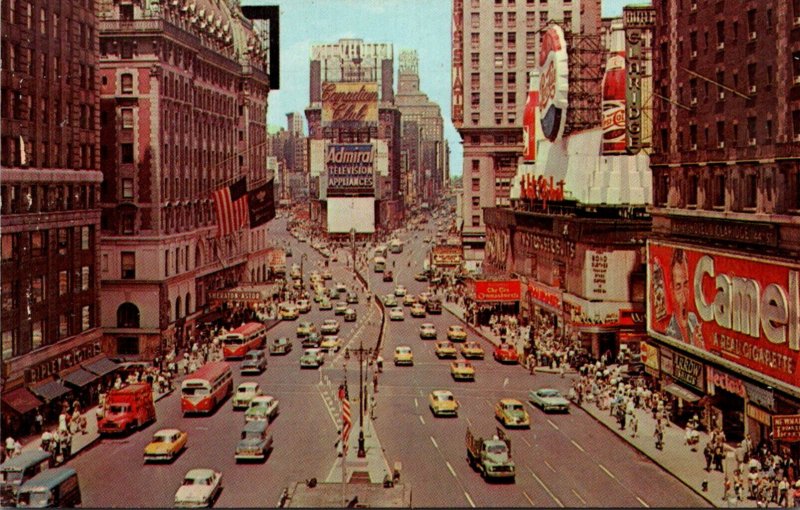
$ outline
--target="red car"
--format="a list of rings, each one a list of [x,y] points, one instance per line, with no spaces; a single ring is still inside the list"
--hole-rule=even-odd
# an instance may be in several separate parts
[[[386,282],[392,282],[393,280],[393,272],[391,271],[386,271],[383,275],[383,281]]]
[[[502,363],[518,363],[518,353],[512,345],[504,343],[495,347],[493,355],[495,360]]]

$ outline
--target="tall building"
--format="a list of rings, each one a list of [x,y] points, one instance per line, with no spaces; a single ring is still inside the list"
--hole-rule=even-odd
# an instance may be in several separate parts
[[[65,0],[61,2],[7,1],[2,6],[2,163],[0,167],[2,251],[2,367],[3,434],[14,434],[21,427],[32,422],[31,412],[43,406],[42,414],[49,419],[47,404],[71,392],[83,396],[82,390],[99,376],[80,368],[102,357],[103,350],[100,320],[98,245],[100,214],[97,199],[102,175],[98,169],[99,145],[97,70],[97,27],[91,2]]]
[[[469,268],[479,268],[486,239],[482,208],[509,205],[512,182],[522,150],[522,115],[528,92],[528,72],[537,66],[542,34],[551,21],[556,21],[574,37],[567,42],[569,47],[581,48],[590,46],[586,53],[580,52],[578,56],[587,58],[583,72],[599,72],[599,62],[590,56],[596,51],[587,42],[600,35],[600,0],[553,0],[546,2],[507,0],[484,1],[474,0],[453,0],[452,40],[452,120],[463,141],[463,160],[462,241]],[[586,99],[595,97],[590,83],[583,83],[584,92],[575,97],[575,106],[579,108]],[[589,105],[584,108],[599,120],[599,113]]]
[[[378,230],[395,228],[402,223],[404,212],[401,192],[401,132],[400,113],[395,104],[393,69],[394,58],[392,44],[366,43],[360,39],[341,39],[335,43],[312,46],[310,66],[310,105],[305,111],[309,129],[309,161],[311,205],[311,221],[320,232],[337,235],[349,233],[351,229],[367,234]]]
[[[398,87],[395,102],[402,115],[401,120],[403,132],[402,149],[407,166],[404,170],[411,175],[404,175],[409,185],[404,193],[406,205],[436,205],[441,198],[448,176],[446,153],[444,142],[444,129],[440,106],[429,99],[427,95],[420,90],[419,59],[415,50],[401,50],[399,56]]]
[[[101,122],[102,131],[101,166],[105,178],[101,196],[102,228],[101,268],[103,309],[102,323],[115,355],[149,359],[187,344],[195,331],[195,324],[215,314],[221,304],[214,297],[215,291],[266,278],[268,262],[266,225],[252,229],[246,228],[218,239],[212,193],[246,176],[250,190],[267,179],[266,118],[268,93],[276,84],[269,67],[276,64],[277,40],[266,23],[277,23],[277,8],[262,7],[248,19],[236,0],[178,1],[169,2],[103,2],[99,3]]]
[[[304,136],[303,112],[292,112],[286,114],[287,120],[287,127],[290,134],[296,136]]]
[[[800,43],[800,2],[772,0],[742,2],[734,8],[715,2],[669,0],[656,3],[656,39],[654,49],[654,88],[660,100],[655,103],[654,150],[651,160],[654,186],[653,235],[648,244],[648,365],[659,375],[667,391],[676,394],[687,409],[697,409],[707,422],[720,425],[730,441],[750,434],[755,445],[764,438],[796,461],[799,451],[792,432],[785,426],[800,410],[800,229]]]
[[[282,129],[268,135],[268,154],[277,158],[280,173],[282,177],[280,199],[283,205],[288,205],[299,200],[304,200],[308,198],[308,182],[307,159],[308,139],[305,135],[302,113],[295,112],[287,114],[287,129]]]

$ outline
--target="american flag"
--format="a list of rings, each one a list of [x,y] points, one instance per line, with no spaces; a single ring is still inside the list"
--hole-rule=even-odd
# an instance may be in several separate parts
[[[249,212],[247,190],[246,178],[243,177],[231,185],[213,192],[213,198],[215,206],[216,216],[218,228],[217,237],[222,237],[240,229],[249,224]]]
[[[345,391],[345,395],[340,394],[341,403],[342,409],[342,436],[343,450],[346,450],[347,442],[352,425],[350,403]]]

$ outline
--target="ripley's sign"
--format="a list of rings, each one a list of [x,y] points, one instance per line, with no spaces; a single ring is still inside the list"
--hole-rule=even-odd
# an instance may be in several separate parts
[[[44,362],[33,365],[25,371],[25,381],[30,384],[41,381],[90,359],[102,353],[101,342],[95,342],[76,347],[55,357],[49,359]]]
[[[798,362],[800,350],[800,265],[759,260],[710,250],[695,251],[692,247],[648,242],[648,333],[662,339],[686,343],[729,361],[795,386],[800,385]]]

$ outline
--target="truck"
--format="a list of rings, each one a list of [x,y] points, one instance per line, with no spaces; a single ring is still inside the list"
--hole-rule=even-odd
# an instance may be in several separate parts
[[[513,482],[516,474],[514,462],[511,458],[511,442],[502,429],[498,427],[495,435],[488,439],[476,437],[468,427],[466,434],[467,459],[471,467],[477,470],[485,480],[494,479],[504,479]]]
[[[120,389],[113,389],[109,391],[105,399],[103,411],[103,417],[98,423],[98,430],[100,434],[119,434],[141,428],[145,425],[156,420],[156,414],[151,385],[146,383],[138,383],[129,385]]]

